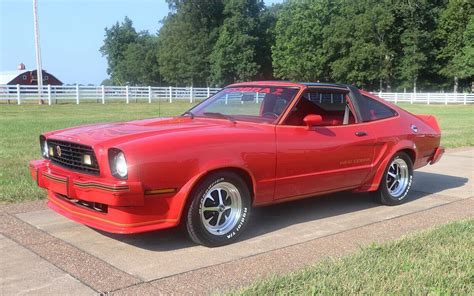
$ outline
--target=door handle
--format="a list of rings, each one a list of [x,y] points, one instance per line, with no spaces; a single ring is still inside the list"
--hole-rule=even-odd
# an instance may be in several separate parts
[[[365,136],[368,134],[364,131],[358,131],[354,134],[359,137]]]

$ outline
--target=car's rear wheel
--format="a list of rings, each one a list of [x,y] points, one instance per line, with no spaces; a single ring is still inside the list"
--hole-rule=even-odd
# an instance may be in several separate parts
[[[191,202],[188,208],[186,219],[186,227],[190,237],[196,243],[212,247],[228,244],[236,240],[245,228],[249,218],[251,203],[250,193],[248,187],[241,177],[234,173],[226,171],[221,171],[209,175],[202,180],[193,191],[191,198]]]
[[[399,152],[391,159],[386,168],[378,190],[374,194],[377,200],[386,205],[399,205],[405,201],[412,184],[413,176],[413,164],[411,158],[405,153]]]

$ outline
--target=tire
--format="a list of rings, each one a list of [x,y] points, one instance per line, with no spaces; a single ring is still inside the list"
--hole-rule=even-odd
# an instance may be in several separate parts
[[[385,205],[393,206],[404,203],[412,184],[413,178],[413,163],[410,157],[406,153],[400,152],[395,154],[389,162],[385,170],[378,189],[373,194],[376,200]]]
[[[209,175],[202,180],[194,189],[190,197],[190,203],[187,209],[186,218],[186,228],[190,237],[195,243],[211,247],[216,247],[232,243],[237,239],[247,226],[249,219],[251,207],[251,197],[248,187],[241,177],[234,173],[226,171],[221,171]]]

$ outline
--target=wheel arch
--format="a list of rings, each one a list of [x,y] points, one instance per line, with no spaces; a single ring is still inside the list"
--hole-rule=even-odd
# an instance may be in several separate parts
[[[408,155],[412,161],[413,165],[414,165],[417,157],[417,153],[412,143],[405,143],[402,145],[400,145],[391,150],[391,152],[386,154],[380,162],[377,168],[375,173],[356,191],[361,192],[376,191],[380,185],[382,177],[389,162],[395,154],[402,152]]]
[[[241,167],[235,166],[224,166],[222,167],[216,167],[205,171],[200,174],[195,178],[190,186],[185,198],[181,213],[179,219],[182,224],[184,220],[181,214],[187,212],[188,208],[190,205],[192,196],[197,185],[205,178],[211,174],[221,171],[233,172],[234,173],[241,177],[248,187],[250,193],[251,201],[252,205],[255,197],[255,180],[252,174],[246,169]]]
[[[410,158],[412,162],[412,164],[414,164],[416,160],[416,151],[412,148],[405,148],[400,150],[399,150],[394,153],[393,154],[391,157],[396,154],[402,152],[408,155]]]

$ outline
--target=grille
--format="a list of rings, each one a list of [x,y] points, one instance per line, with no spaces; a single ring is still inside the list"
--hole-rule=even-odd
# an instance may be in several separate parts
[[[108,211],[108,205],[100,203],[84,201],[83,200],[73,199],[61,194],[57,193],[55,193],[57,197],[61,199],[81,207],[84,207],[97,212],[103,213],[107,213]]]
[[[56,140],[49,139],[47,140],[50,151],[49,152],[49,156],[52,162],[57,165],[63,167],[79,172],[89,174],[96,175],[100,174],[98,163],[93,150],[90,146],[74,143]],[[91,159],[91,165],[84,164],[84,155],[89,155]]]

